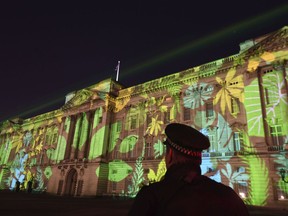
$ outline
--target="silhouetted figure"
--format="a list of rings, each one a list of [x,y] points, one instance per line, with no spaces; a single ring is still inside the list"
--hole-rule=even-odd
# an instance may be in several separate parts
[[[17,179],[16,184],[16,186],[15,191],[18,192],[20,191],[20,184],[21,184]]]
[[[167,146],[165,159],[167,171],[163,180],[141,188],[135,199],[128,216],[151,216],[155,215],[172,216],[194,215],[199,216],[205,215],[209,216],[213,215],[230,216],[236,215],[243,216],[250,215],[244,203],[236,193],[231,188],[202,175],[200,166],[201,162],[202,150],[209,148],[210,144],[208,137],[191,127],[182,124],[172,123],[166,127],[165,132],[167,137],[164,143]]]
[[[27,192],[30,193],[32,192],[32,188],[33,182],[32,180],[29,180],[27,184]]]

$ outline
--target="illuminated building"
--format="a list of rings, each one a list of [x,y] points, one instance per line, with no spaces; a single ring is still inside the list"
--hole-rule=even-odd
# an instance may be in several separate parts
[[[249,205],[272,205],[288,197],[288,185],[282,181],[279,172],[281,168],[287,169],[288,119],[288,101],[287,97],[288,87],[288,50],[287,46],[288,28],[284,27],[277,31],[242,43],[238,54],[221,59],[141,84],[127,88],[110,79],[80,90],[68,94],[64,105],[57,110],[24,120],[16,119],[1,122],[0,151],[0,189],[14,189],[17,179],[21,184],[21,189],[25,189],[29,180],[33,180],[33,191],[45,191],[60,195],[85,196],[106,195],[135,196],[142,184],[148,184],[161,179],[166,171],[163,159],[164,148],[162,144],[164,126],[171,122],[180,122],[194,127],[208,136],[211,143],[209,150],[203,152],[202,173],[233,188]]]

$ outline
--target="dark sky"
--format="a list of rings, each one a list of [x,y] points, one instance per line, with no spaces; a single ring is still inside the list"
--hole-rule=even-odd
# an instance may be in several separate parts
[[[239,53],[239,44],[247,39],[254,38],[279,29],[288,24],[288,4],[286,0],[214,1],[153,0],[147,0],[59,1],[11,1],[0,2],[0,70],[1,78],[0,93],[1,97],[0,110],[0,121],[20,116],[25,118],[59,108],[64,104],[65,96],[69,92],[87,87],[104,79],[116,77],[115,68],[119,59],[121,61],[119,82],[127,86],[134,85],[234,54]]]

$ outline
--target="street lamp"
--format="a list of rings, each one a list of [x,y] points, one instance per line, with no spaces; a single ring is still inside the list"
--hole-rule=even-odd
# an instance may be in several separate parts
[[[288,183],[288,181],[285,180],[286,176],[286,172],[283,168],[281,169],[280,170],[280,175],[282,179],[282,181],[285,181],[283,182]]]

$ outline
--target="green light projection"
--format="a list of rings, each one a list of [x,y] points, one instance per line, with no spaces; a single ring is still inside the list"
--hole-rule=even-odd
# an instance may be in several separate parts
[[[248,153],[247,154],[239,157],[243,159],[243,162],[247,164],[248,165],[247,170],[248,171],[250,180],[249,195],[245,202],[250,205],[265,206],[267,203],[268,194],[269,186],[269,171],[266,164],[264,160],[258,156],[254,156],[256,155],[256,151],[251,142],[249,137],[247,133],[244,133],[244,152]]]
[[[71,144],[72,149],[79,152],[84,151],[84,146],[89,142],[88,160],[100,159],[106,155],[118,154],[119,159],[110,158],[107,162],[100,164],[94,173],[99,178],[101,167],[105,167],[101,172],[104,178],[113,183],[128,184],[121,192],[123,196],[135,196],[143,184],[149,184],[162,179],[166,171],[164,159],[165,147],[161,142],[164,131],[164,125],[169,122],[178,122],[183,120],[183,107],[189,110],[192,117],[189,121],[190,125],[208,135],[212,147],[207,151],[203,152],[204,159],[201,167],[203,174],[207,174],[213,179],[228,185],[237,191],[248,204],[255,205],[266,205],[268,201],[272,183],[270,177],[271,173],[267,160],[260,154],[258,147],[259,141],[264,142],[265,135],[269,143],[278,142],[278,146],[288,142],[288,109],[287,92],[285,84],[288,76],[284,77],[283,68],[279,66],[262,74],[260,88],[256,70],[261,66],[269,66],[272,62],[284,60],[288,55],[287,51],[279,52],[264,52],[258,57],[252,57],[243,63],[244,56],[237,57],[232,64],[246,67],[244,73],[235,66],[224,74],[216,72],[221,69],[221,64],[210,73],[215,74],[212,82],[206,83],[204,79],[195,78],[189,80],[177,73],[171,79],[165,78],[159,79],[155,85],[164,86],[161,90],[161,94],[156,96],[152,90],[154,87],[152,82],[144,83],[137,103],[130,101],[135,90],[133,87],[126,89],[126,96],[119,99],[114,99],[105,93],[108,89],[106,82],[102,83],[78,94],[76,100],[72,99],[66,106],[74,106],[84,104],[93,97],[104,100],[106,108],[113,102],[115,117],[119,113],[124,114],[119,118],[113,118],[112,122],[105,122],[107,111],[100,107],[92,111],[93,115],[88,117],[87,113],[83,113],[77,118]],[[25,190],[27,183],[31,178],[35,183],[35,190],[45,190],[48,180],[56,176],[48,162],[58,163],[64,159],[70,130],[74,127],[70,116],[64,116],[58,112],[49,114],[54,120],[49,121],[36,117],[21,127],[6,125],[2,133],[16,134],[0,142],[0,165],[10,168],[0,170],[0,188],[8,187],[13,190],[18,179]],[[47,143],[47,134],[54,132],[43,125],[51,125],[59,123],[57,145]],[[282,167],[287,167],[287,155],[274,154],[272,161]],[[240,111],[246,114],[247,129],[241,125],[238,121]],[[279,176],[275,181],[282,193],[288,193]],[[213,109],[210,113],[207,109],[207,103],[213,103]],[[147,154],[155,158],[149,158],[153,163],[148,163],[145,158]],[[235,140],[235,132],[243,135],[239,139]],[[134,159],[125,160],[133,154]],[[233,101],[237,101],[237,106],[233,106]],[[262,95],[262,101],[259,96],[259,90]],[[195,73],[199,74],[199,67]],[[149,152],[149,145],[153,152]],[[268,137],[267,133],[274,134]],[[132,106],[126,107],[131,102]]]
[[[181,57],[184,54],[191,52],[196,52],[200,49],[209,46],[210,44],[214,44],[220,41],[231,38],[231,32],[237,32],[237,34],[244,34],[250,31],[255,28],[255,26],[259,27],[262,25],[267,25],[267,23],[277,23],[277,19],[282,16],[286,16],[288,8],[288,4],[282,4],[284,5],[272,10],[267,13],[256,16],[232,25],[220,30],[210,34],[197,40],[192,41],[174,49],[172,51],[164,53],[158,56],[154,56],[150,59],[144,61],[140,64],[127,69],[121,76],[123,77],[131,75],[133,73],[147,69],[155,65],[162,64],[177,57]]]
[[[64,159],[67,143],[68,134],[71,122],[71,118],[69,117],[68,116],[65,120],[64,127],[61,135],[61,132],[58,138],[58,141],[56,149],[54,154],[56,158],[53,159],[58,161],[58,162]]]
[[[271,185],[269,178],[269,172],[265,160],[259,155],[254,147],[258,137],[264,137],[264,132],[263,117],[261,111],[261,102],[259,96],[259,85],[256,77],[249,83],[244,85],[243,74],[239,74],[235,67],[227,72],[225,80],[216,76],[215,80],[217,84],[215,88],[207,83],[199,82],[201,83],[194,82],[190,85],[185,84],[179,85],[179,77],[177,75],[173,81],[178,84],[171,86],[164,97],[156,99],[155,97],[143,95],[146,100],[145,107],[146,118],[150,117],[151,121],[148,125],[146,132],[156,137],[163,133],[163,122],[159,117],[159,113],[165,114],[169,112],[169,121],[175,121],[178,115],[182,112],[180,108],[181,100],[177,93],[185,89],[185,94],[183,98],[184,107],[191,109],[195,116],[192,125],[200,130],[208,127],[208,134],[213,134],[213,127],[217,127],[217,131],[214,138],[217,145],[217,149],[210,149],[210,154],[220,152],[227,153],[225,157],[211,160],[209,166],[217,172],[212,178],[221,182],[228,182],[228,185],[233,188],[243,188],[237,190],[247,204],[256,205],[267,205],[269,185]],[[284,82],[282,71],[274,71],[274,72],[263,76],[263,86],[269,88],[269,97],[271,105],[266,107],[267,117],[267,124],[271,118],[272,124],[276,124],[275,119],[283,119],[287,120],[287,96],[284,89]],[[237,119],[240,104],[243,104],[246,109],[248,124],[248,131],[242,131],[242,128],[234,129],[244,135],[241,149],[242,153],[238,155],[230,154],[231,151],[239,151],[234,147],[233,132],[227,119],[227,115]],[[151,182],[158,181],[164,176],[166,169],[163,159],[159,164],[156,172],[151,167],[145,181]],[[265,52],[258,61],[256,65],[269,65],[271,61],[277,58],[283,59],[287,52],[283,52],[275,54]],[[205,118],[206,112],[204,104],[211,99],[215,107],[219,107],[219,111],[215,109],[211,118]],[[155,139],[154,144],[154,155],[156,159],[163,154],[163,149],[160,144],[161,140]],[[242,168],[233,167],[229,161],[237,157],[242,160]],[[161,108],[162,102],[171,97],[174,102],[170,110],[164,104]],[[247,71],[251,71],[251,65],[256,64],[253,58],[248,60]],[[238,109],[235,111],[231,101],[238,98]],[[287,126],[280,125],[284,127],[281,135],[287,136]],[[235,60],[239,64],[244,64],[241,57]],[[134,110],[134,114],[141,113],[137,107]],[[140,127],[142,121],[139,121],[137,127]],[[129,128],[126,121],[126,131]],[[279,187],[284,191],[283,186]],[[142,146],[144,151],[145,145]],[[250,72],[254,73],[254,69]]]
[[[120,145],[120,147],[119,152],[122,153],[126,153],[133,150],[137,141],[138,141],[138,136],[134,135],[130,135],[126,137],[122,140],[122,141]]]
[[[90,150],[88,158],[90,159],[94,159],[103,154],[103,147],[104,135],[106,127],[106,126],[99,128],[101,129],[96,129],[99,124],[99,120],[102,119],[102,108],[99,109],[98,108],[95,112],[93,123],[93,129],[92,131],[93,133],[90,146]]]

